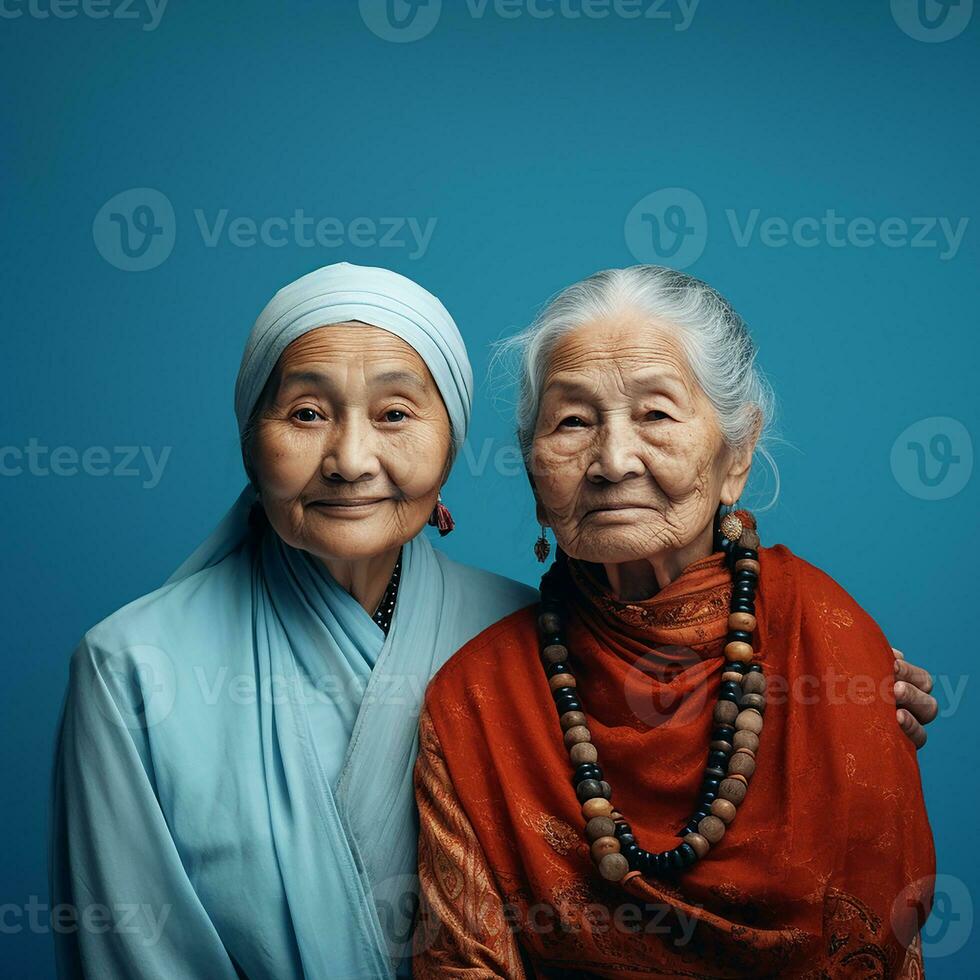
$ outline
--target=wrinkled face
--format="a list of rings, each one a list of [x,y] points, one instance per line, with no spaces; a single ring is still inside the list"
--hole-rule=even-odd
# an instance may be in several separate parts
[[[433,378],[418,353],[401,339],[377,327],[352,323],[331,325],[308,332],[285,349],[266,389],[250,449],[250,464],[266,514],[275,531],[289,544],[325,559],[369,558],[408,541],[422,529],[433,509],[445,475],[450,446],[450,422]]]
[[[732,461],[717,424],[714,409],[694,380],[683,353],[669,331],[633,313],[587,323],[565,335],[554,350],[544,384],[529,465],[539,504],[539,519],[553,528],[560,547],[572,557],[599,563],[616,563],[648,558],[689,546],[710,527],[719,502],[735,503],[745,478],[732,480],[729,471]]]

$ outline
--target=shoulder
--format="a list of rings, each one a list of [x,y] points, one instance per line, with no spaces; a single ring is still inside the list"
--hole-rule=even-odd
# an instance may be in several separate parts
[[[455,561],[437,549],[433,549],[436,558],[442,568],[446,581],[465,593],[486,603],[495,605],[501,608],[507,607],[502,616],[520,607],[537,601],[538,597],[537,589],[516,580],[482,569]]]
[[[828,572],[793,552],[782,543],[762,550],[760,554],[765,580],[774,583],[774,591],[782,600],[770,611],[773,616],[796,618],[825,625],[837,633],[852,633],[857,637],[879,643],[890,651],[890,647],[881,628],[870,613],[838,582]]]
[[[427,700],[437,700],[452,691],[486,679],[488,671],[499,676],[506,673],[516,664],[525,664],[529,655],[536,661],[537,641],[537,605],[536,601],[512,612],[490,625],[463,645],[439,670],[431,680],[427,690]]]
[[[440,567],[445,588],[445,601],[456,613],[451,619],[459,626],[455,644],[449,652],[453,652],[487,628],[515,611],[538,601],[538,591],[530,586],[498,574],[454,561],[436,549],[432,551]]]
[[[217,563],[175,582],[164,585],[126,604],[90,628],[83,637],[72,658],[72,672],[89,670],[110,656],[117,667],[130,663],[135,669],[146,657],[174,660],[177,651],[197,646],[218,651],[227,647],[224,642],[252,617],[241,618],[251,600],[251,552],[241,548]]]

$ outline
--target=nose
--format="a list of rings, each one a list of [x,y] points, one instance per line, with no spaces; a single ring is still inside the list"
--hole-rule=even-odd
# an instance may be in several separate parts
[[[638,450],[638,438],[630,421],[620,418],[613,418],[604,422],[597,434],[597,441],[594,446],[595,457],[588,466],[586,476],[593,483],[617,483],[634,476],[641,476],[645,467]]]
[[[380,473],[381,468],[372,425],[353,418],[339,420],[330,430],[321,465],[321,472],[325,479],[332,481],[357,482],[372,479]]]

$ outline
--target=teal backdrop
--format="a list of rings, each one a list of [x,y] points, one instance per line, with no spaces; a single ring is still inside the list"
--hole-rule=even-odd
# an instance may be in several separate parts
[[[971,0],[825,0],[802,3],[718,0],[363,0],[359,3],[153,0],[0,0],[4,327],[0,339],[0,487],[3,534],[0,715],[4,729],[0,940],[5,977],[51,977],[53,970],[45,865],[46,806],[53,737],[72,648],[86,629],[122,604],[159,585],[220,518],[243,484],[231,396],[242,345],[253,319],[277,287],[320,265],[341,260],[387,266],[417,279],[444,299],[465,334],[478,380],[474,427],[444,497],[458,524],[442,547],[459,559],[535,583],[533,509],[514,444],[505,372],[487,381],[492,341],[523,327],[550,294],[596,269],[653,261],[685,268],[726,293],[750,324],[779,400],[779,501],[769,509],[774,477],[762,461],[743,503],[757,508],[764,542],[781,542],[837,578],[910,658],[933,672],[941,713],[919,758],[938,854],[937,904],[923,940],[929,977],[971,976],[980,950],[973,919],[978,886],[976,756],[977,483],[971,472],[980,411],[977,394],[980,237],[977,93],[980,82],[980,27]]]

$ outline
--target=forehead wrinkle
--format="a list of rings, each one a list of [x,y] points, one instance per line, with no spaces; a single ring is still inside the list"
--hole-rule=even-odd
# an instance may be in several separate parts
[[[401,380],[428,395],[435,390],[435,383],[427,366],[417,351],[399,337],[376,326],[354,322],[349,324],[328,325],[308,332],[295,340],[283,351],[268,382],[263,403],[268,403],[269,399],[279,397],[290,388],[306,382],[334,395],[350,387],[354,371],[367,382],[394,383]],[[367,378],[369,366],[380,366],[381,378]]]
[[[644,323],[625,324],[618,322],[596,321],[576,329],[563,337],[552,351],[543,388],[548,389],[555,380],[568,377],[574,379],[589,378],[588,387],[597,390],[602,387],[603,375],[614,367],[617,387],[623,391],[639,387],[647,389],[662,380],[662,387],[669,390],[679,386],[689,398],[694,399],[693,379],[684,354],[678,347],[669,331],[662,327]],[[602,334],[602,343],[597,343],[597,334]]]
[[[348,356],[353,353],[365,356],[390,357],[401,356],[410,359],[420,359],[417,351],[401,338],[383,328],[354,321],[349,323],[330,324],[308,331],[291,342],[283,351],[282,358],[301,358],[308,357],[328,359],[335,356]]]

